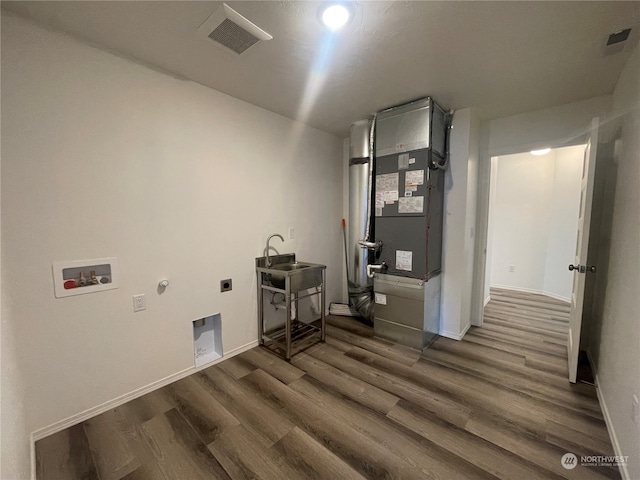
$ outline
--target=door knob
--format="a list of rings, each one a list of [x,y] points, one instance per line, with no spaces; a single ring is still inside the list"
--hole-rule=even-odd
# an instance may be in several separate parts
[[[586,272],[595,273],[596,271],[596,267],[594,266],[588,267],[584,265],[579,265],[575,266],[571,263],[568,267],[569,271],[573,271],[574,270],[578,271],[578,273],[588,273]]]

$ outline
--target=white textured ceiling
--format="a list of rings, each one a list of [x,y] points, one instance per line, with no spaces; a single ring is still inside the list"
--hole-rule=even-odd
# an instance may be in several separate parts
[[[230,1],[226,3],[275,37],[271,41],[259,43],[239,56],[217,47],[195,32],[221,2],[160,1],[156,2],[31,1],[27,2],[2,2],[3,8],[213,88],[256,105],[345,137],[350,124],[377,110],[431,94],[445,109],[476,107],[483,118],[500,117],[611,93],[632,47],[637,42],[640,19],[640,2],[579,2],[575,1],[527,2],[443,2],[421,1],[355,2],[356,18],[343,30],[331,38],[317,20],[318,1]],[[606,54],[604,44],[609,33],[630,26],[636,26],[626,47],[619,53]]]

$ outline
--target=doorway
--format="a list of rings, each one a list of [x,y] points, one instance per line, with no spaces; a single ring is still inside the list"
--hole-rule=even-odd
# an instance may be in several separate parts
[[[491,161],[489,212],[485,274],[484,309],[483,325],[507,340],[539,345],[541,352],[566,358],[566,348],[573,277],[567,266],[575,256],[581,193],[581,184],[585,145],[565,147],[493,157]]]
[[[491,158],[490,196],[485,289],[485,304],[489,301],[491,288],[542,295],[569,303],[571,296],[573,275],[567,268],[575,254],[580,203],[580,191],[585,144],[539,152],[535,155],[529,152]]]

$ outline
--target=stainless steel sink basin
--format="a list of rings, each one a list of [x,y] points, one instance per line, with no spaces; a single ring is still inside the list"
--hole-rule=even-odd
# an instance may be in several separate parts
[[[271,268],[275,270],[288,271],[297,270],[305,268],[309,268],[313,267],[309,264],[305,263],[294,262],[296,263],[287,264],[275,265]]]
[[[262,273],[262,284],[270,284],[275,288],[284,290],[286,287],[286,279],[289,278],[290,284],[290,292],[294,293],[321,285],[323,280],[322,275],[325,265],[302,262],[296,262],[294,253],[269,257],[272,264],[270,267],[266,265],[266,257],[261,257],[256,259],[256,265],[257,271]]]

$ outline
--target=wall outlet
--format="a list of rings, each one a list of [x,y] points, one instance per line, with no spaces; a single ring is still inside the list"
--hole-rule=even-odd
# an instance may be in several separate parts
[[[144,294],[140,294],[138,295],[134,295],[133,298],[133,311],[136,312],[146,310],[146,301],[145,296]]]
[[[515,273],[515,265],[509,265],[509,272],[513,273],[514,271]]]
[[[632,395],[632,418],[634,422],[635,422],[637,426],[640,426],[640,403],[637,395],[633,394],[635,395]]]
[[[226,280],[221,280],[220,285],[220,291],[223,292],[231,291],[232,289],[232,279],[224,279]]]
[[[294,239],[295,235],[295,231],[293,227],[289,227],[288,230],[288,239]]]

